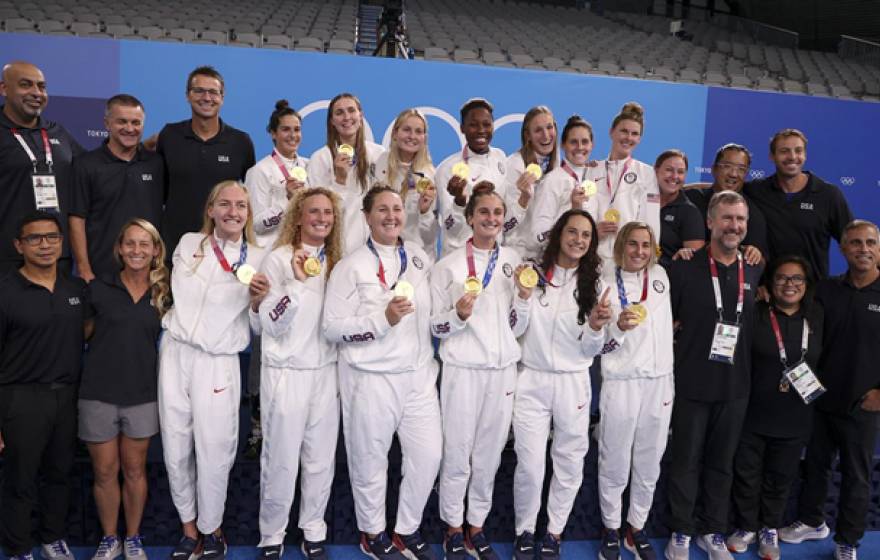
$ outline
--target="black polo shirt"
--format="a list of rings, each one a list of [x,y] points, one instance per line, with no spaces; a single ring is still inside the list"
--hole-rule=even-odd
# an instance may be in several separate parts
[[[157,343],[161,328],[161,320],[156,310],[151,304],[151,290],[147,291],[139,301],[134,301],[117,273],[99,277],[88,285],[89,301],[94,317],[95,328],[86,354],[79,395],[81,399],[96,400],[120,406],[130,406],[157,401]]]
[[[221,119],[219,133],[205,142],[192,129],[191,119],[166,125],[159,134],[157,149],[164,159],[166,175],[166,192],[162,231],[170,258],[180,238],[185,233],[201,229],[206,198],[216,184],[225,180],[244,180],[247,170],[255,164],[254,147],[248,134],[227,125]]]
[[[13,239],[18,236],[17,226],[20,219],[25,215],[36,210],[36,204],[32,182],[33,166],[29,157],[10,130],[16,128],[38,161],[37,172],[41,174],[48,172],[41,129],[46,129],[52,151],[53,163],[53,172],[55,176],[61,213],[62,231],[67,234],[66,213],[70,207],[72,178],[71,166],[73,158],[82,153],[83,149],[62,125],[41,118],[35,128],[22,128],[10,121],[0,107],[0,217],[0,272],[17,270],[23,263],[13,244]],[[61,257],[70,257],[69,245],[65,236]]]
[[[758,206],[745,195],[749,211],[749,216],[746,235],[742,245],[758,247],[765,259],[768,258],[767,220],[764,214]],[[690,201],[697,207],[700,213],[703,225],[705,238],[708,242],[710,234],[707,225],[708,204],[715,193],[713,187],[687,189],[685,192]]]
[[[59,271],[53,292],[28,280],[17,270],[6,272],[0,280],[0,387],[10,384],[51,383],[76,383],[80,374],[83,343],[83,327],[88,311],[88,302],[85,282]]]
[[[744,264],[744,302],[740,331],[733,365],[708,360],[718,317],[706,246],[695,253],[691,259],[673,261],[669,271],[673,319],[681,322],[674,341],[676,396],[704,402],[720,402],[749,397],[751,362],[751,342],[755,295],[763,267]],[[738,291],[738,265],[736,261],[728,266],[717,262],[725,321],[735,322]]]
[[[821,279],[828,276],[830,238],[840,240],[843,227],[854,219],[843,194],[839,188],[806,171],[808,178],[807,186],[801,191],[789,196],[778,186],[776,173],[766,178],[747,183],[743,191],[763,212],[767,221],[767,231],[770,259],[789,254],[802,256],[810,262],[815,277]]]
[[[878,350],[880,346],[880,278],[871,284],[860,289],[853,286],[846,274],[822,280],[817,286],[816,297],[824,306],[825,314],[823,353],[819,363],[822,374],[821,379],[828,391],[816,401],[818,409],[832,412],[848,412],[858,408],[862,396],[871,389],[880,388],[880,366],[878,362]]]
[[[660,214],[661,223],[660,242],[662,252],[660,263],[664,268],[668,268],[675,253],[682,248],[685,241],[704,240],[705,222],[701,216],[699,211],[683,192],[679,191],[675,199],[661,207]]]
[[[805,404],[796,391],[791,386],[787,392],[780,392],[779,387],[784,368],[780,360],[778,346],[769,316],[769,303],[757,302],[756,308],[752,344],[752,383],[748,410],[744,427],[748,430],[769,436],[782,438],[805,437],[811,432],[813,406]],[[801,361],[802,335],[805,315],[810,327],[806,361],[816,375],[822,377],[818,365],[822,349],[823,329],[823,308],[818,302],[789,316],[779,310],[775,311],[790,368]]]
[[[73,195],[69,214],[85,218],[89,261],[95,275],[111,274],[120,268],[113,256],[115,243],[122,227],[131,218],[144,218],[158,228],[161,220],[164,191],[164,162],[158,154],[139,147],[131,162],[120,159],[111,152],[105,140],[103,145],[78,157],[73,165]]]

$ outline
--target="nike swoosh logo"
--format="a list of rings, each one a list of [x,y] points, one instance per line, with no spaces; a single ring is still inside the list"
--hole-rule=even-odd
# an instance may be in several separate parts
[[[463,550],[463,547],[453,547],[452,550],[452,552],[459,552]]]
[[[393,550],[393,546],[387,547],[389,548],[384,549],[384,553],[387,554],[388,554]]]
[[[668,401],[663,402],[663,406],[666,407],[664,406],[669,406],[672,402],[672,400]]]
[[[270,551],[266,553],[266,556],[273,556],[279,554],[275,551]]]
[[[529,551],[533,549],[533,547],[529,546],[522,546],[524,547],[520,547],[520,550],[524,552]]]
[[[577,406],[578,411],[579,410],[583,409],[586,405],[586,403],[584,403]]]
[[[218,394],[221,393],[227,389],[229,387],[223,387],[219,389],[215,388],[213,390],[214,394]]]
[[[508,391],[507,393],[506,391],[506,396],[508,396],[513,395],[514,391]]]
[[[485,547],[478,548],[478,550],[481,554],[482,553],[486,551],[489,550],[490,547],[489,546],[485,546]]]
[[[416,550],[421,550],[423,549],[425,545],[424,544],[420,544],[415,546]]]
[[[553,549],[543,548],[541,549],[542,553],[546,552],[550,553],[552,552],[556,552]]]

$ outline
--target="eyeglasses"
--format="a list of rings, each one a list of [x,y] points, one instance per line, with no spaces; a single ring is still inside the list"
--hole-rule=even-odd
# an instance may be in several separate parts
[[[211,97],[218,97],[222,96],[222,91],[215,89],[210,89],[199,87],[192,87],[189,91],[196,96],[201,96],[207,94]]]
[[[41,234],[31,234],[18,238],[24,243],[29,246],[34,247],[39,246],[43,240],[47,241],[50,245],[54,245],[60,243],[63,237],[62,233],[54,232],[53,233]]]
[[[774,277],[774,282],[776,285],[783,286],[789,283],[793,286],[798,287],[803,286],[806,280],[804,275],[793,275],[789,276],[785,275],[778,275]]]
[[[725,172],[734,171],[739,175],[744,175],[748,172],[748,167],[744,165],[731,163],[722,161],[717,164],[720,169]]]

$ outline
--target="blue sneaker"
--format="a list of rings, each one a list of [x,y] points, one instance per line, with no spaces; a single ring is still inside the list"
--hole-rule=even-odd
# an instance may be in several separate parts
[[[534,560],[535,556],[535,545],[534,534],[528,531],[525,531],[516,538],[514,545],[513,554],[513,560]]]
[[[391,540],[386,532],[382,530],[375,538],[371,539],[364,533],[361,534],[360,548],[362,552],[374,560],[405,560],[405,558]]]
[[[397,534],[396,532],[393,537],[393,544],[400,550],[403,555],[411,560],[437,560],[436,555],[429,544],[423,538],[418,530],[409,535]]]
[[[463,532],[458,532],[451,534],[447,534],[444,541],[444,554],[445,560],[466,560],[469,556],[465,544]]]
[[[656,560],[657,556],[656,552],[650,542],[644,530],[637,531],[633,531],[632,528],[628,528],[624,541],[624,547],[635,555],[638,560]]]
[[[309,541],[304,539],[301,545],[301,550],[306,559],[311,560],[325,560],[328,558],[325,547],[326,541]]]
[[[125,560],[147,560],[147,555],[146,555],[143,543],[143,537],[138,534],[130,537],[126,537],[123,544],[123,548]]]
[[[280,560],[283,553],[283,545],[279,544],[280,545],[272,545],[258,548],[257,560]]]
[[[203,535],[203,548],[201,556],[201,560],[224,560],[227,549],[225,538],[221,535],[211,534]]]
[[[29,552],[19,555],[15,555],[8,557],[8,560],[34,560],[33,554],[30,552]]]
[[[540,560],[559,560],[560,556],[560,541],[550,533],[547,533],[543,538],[540,551]]]
[[[620,556],[620,537],[617,529],[605,529],[603,533],[601,545],[598,557],[601,560],[619,560]]]
[[[102,538],[92,559],[93,560],[113,560],[121,555],[123,551],[121,542],[116,535],[107,535]]]
[[[479,560],[500,560],[483,531],[479,531],[465,540],[466,549],[469,555]]]
[[[200,548],[200,541],[186,536],[184,535],[179,542],[174,548],[169,556],[169,560],[194,560],[199,556]]]
[[[60,539],[50,543],[41,545],[41,555],[46,560],[74,560],[74,557],[64,539]]]

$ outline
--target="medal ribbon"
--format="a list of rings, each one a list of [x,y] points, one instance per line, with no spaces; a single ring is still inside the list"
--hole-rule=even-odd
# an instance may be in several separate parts
[[[373,243],[372,238],[367,239],[367,245],[371,252],[376,256],[378,263],[378,269],[377,276],[382,287],[387,290],[394,289],[398,282],[405,272],[407,268],[407,255],[403,241],[399,238],[398,241],[397,248],[400,261],[400,271],[398,275],[398,278],[393,285],[389,288],[386,281],[385,274],[385,270],[381,259]]]
[[[482,279],[482,286],[484,290],[491,280],[497,261],[499,253],[499,244],[496,242],[494,247],[490,255],[486,270]],[[466,254],[468,269],[468,277],[476,277],[476,269],[474,257],[473,238],[471,237],[466,244]]]
[[[271,156],[281,172],[285,180],[290,180],[291,176],[286,166],[281,158],[274,149]]]
[[[242,238],[239,261],[233,265],[230,265],[224,254],[220,248],[214,236],[210,235],[210,240],[214,253],[224,271],[235,274],[237,268],[246,262],[247,256],[247,242]]]
[[[576,173],[573,168],[569,165],[567,161],[563,160],[561,166],[564,171],[573,178],[575,183],[575,188],[581,183],[582,179],[579,179]]]
[[[615,274],[619,297],[622,310],[629,306],[628,298],[627,298],[623,281],[620,267],[616,267]],[[643,281],[643,287],[641,297],[637,304],[640,304],[647,299],[648,285],[648,275],[649,277],[647,267],[644,272]]]
[[[785,370],[789,368],[787,356],[778,321],[772,307],[769,311],[769,315],[772,329],[773,329],[780,355],[780,360]],[[806,317],[803,322],[803,326],[801,346],[801,361],[805,358],[808,348],[809,325]]]
[[[632,158],[627,158],[624,163],[622,171],[619,176],[615,187],[612,192],[611,179],[611,175],[609,165],[609,161],[605,159],[606,181],[606,187],[609,195],[611,195],[611,199],[609,203],[609,207],[612,205],[616,198],[622,180],[628,169]]]
[[[718,311],[719,321],[723,321],[723,301],[721,297],[721,293],[717,265],[711,254],[711,248],[707,250],[712,279],[717,311]],[[736,324],[739,325],[744,303],[744,267],[742,254],[738,251],[737,253],[738,267],[738,297],[736,309]]]
[[[543,156],[536,154],[535,155],[538,164],[541,168],[543,173],[546,174],[550,168],[551,160],[550,156]]]
[[[34,172],[36,175],[38,161],[30,147],[20,134],[17,129],[13,128],[11,132],[27,154],[32,163]],[[53,159],[51,147],[46,129],[40,129],[45,153],[45,158],[49,173],[51,174],[54,160]]]

